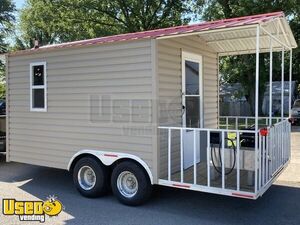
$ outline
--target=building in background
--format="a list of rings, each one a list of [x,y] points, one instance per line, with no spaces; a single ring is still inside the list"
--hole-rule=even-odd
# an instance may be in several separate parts
[[[239,83],[235,83],[233,84],[224,84],[220,85],[219,96],[219,104],[220,116],[251,116],[251,110],[250,105],[247,101],[247,100],[243,91],[244,90],[241,84]]]
[[[220,111],[220,116],[252,116],[250,105],[247,100],[245,94],[244,94],[242,85],[239,83],[235,83],[233,84],[224,84],[220,85],[219,97]],[[281,81],[274,81],[272,87],[273,85],[272,92],[272,115],[279,115],[281,111]],[[269,83],[266,84],[262,106],[262,115],[268,115],[269,111]],[[289,111],[288,107],[289,89],[289,83],[287,80],[284,84],[284,114],[288,115]],[[292,81],[292,104],[297,97],[297,88],[296,81]]]
[[[279,81],[274,81],[272,84],[272,115],[280,115],[281,111],[281,82]],[[269,90],[270,86],[268,82],[266,85],[262,107],[262,112],[265,116],[269,114]],[[289,114],[289,108],[288,110],[289,100],[289,82],[285,80],[284,85],[284,114],[287,115]],[[296,81],[291,81],[292,85],[291,92],[292,103],[294,102],[297,97],[297,88]]]

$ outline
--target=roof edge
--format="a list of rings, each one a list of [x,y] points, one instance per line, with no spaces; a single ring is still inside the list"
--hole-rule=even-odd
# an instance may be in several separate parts
[[[281,11],[277,12],[274,12],[233,18],[216,20],[214,21],[203,22],[195,24],[183,25],[165,28],[156,29],[145,31],[107,36],[89,39],[56,44],[42,46],[38,48],[35,48],[17,51],[6,53],[10,56],[18,55],[31,54],[53,50],[58,50],[63,48],[80,47],[95,45],[114,43],[119,42],[139,40],[161,38],[159,37],[175,36],[179,33],[193,33],[210,30],[218,30],[218,25],[233,24],[238,24],[244,21],[247,22],[248,19],[249,25],[254,24],[258,24],[267,20],[274,18],[285,17],[284,13]],[[233,27],[245,26],[246,24],[240,25],[230,25]],[[253,21],[251,24],[249,21]]]

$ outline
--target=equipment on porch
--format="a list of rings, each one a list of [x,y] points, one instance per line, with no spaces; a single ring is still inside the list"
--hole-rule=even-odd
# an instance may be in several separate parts
[[[215,162],[216,156],[216,148],[218,149],[219,163],[219,164],[222,168],[222,158],[221,154],[222,144],[222,140],[219,132],[213,132],[212,131],[210,140],[210,144],[211,152],[210,150],[212,164],[215,170],[220,174],[222,174],[222,172],[217,166]],[[234,143],[234,139],[233,139],[226,137],[224,138],[225,142],[224,144],[227,150],[233,149],[233,161],[232,165],[226,173],[225,171],[225,175],[228,175],[232,173],[235,167],[236,161],[236,147]],[[230,144],[227,143],[229,142]]]
[[[255,133],[248,133],[244,132],[240,134],[240,139],[241,147],[247,147],[254,148],[255,146]],[[255,125],[253,125],[249,126],[250,127],[244,129],[244,130],[248,130],[255,131]]]

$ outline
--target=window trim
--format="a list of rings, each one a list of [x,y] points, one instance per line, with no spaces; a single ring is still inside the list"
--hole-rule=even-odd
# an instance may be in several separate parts
[[[30,63],[30,111],[35,112],[47,112],[47,66],[46,62],[33,62],[35,63]],[[44,85],[33,85],[33,67],[36,66],[44,66]],[[44,91],[44,108],[34,108],[33,105],[33,90],[35,90],[36,89],[43,89]]]

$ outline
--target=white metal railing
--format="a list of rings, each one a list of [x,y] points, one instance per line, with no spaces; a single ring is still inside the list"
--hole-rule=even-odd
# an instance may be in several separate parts
[[[207,192],[241,197],[254,198],[254,199],[263,194],[265,190],[269,187],[282,169],[287,163],[290,157],[290,131],[291,127],[288,120],[283,120],[270,127],[266,128],[267,133],[265,137],[260,130],[256,135],[255,130],[219,129],[195,128],[173,127],[159,127],[160,133],[165,132],[165,137],[163,138],[167,143],[166,147],[167,157],[167,173],[166,177],[160,177],[159,183],[163,185],[180,187]],[[241,158],[241,152],[245,150],[245,146],[241,144],[243,142],[245,134],[251,135],[254,141],[257,136],[258,148],[254,149],[254,144],[250,147],[254,153],[252,160],[254,177],[253,182],[253,188],[250,190],[244,190],[241,186]],[[220,169],[221,185],[218,187],[211,185],[212,181],[211,168],[212,163],[211,152],[212,141],[211,139],[212,133],[218,133],[220,138]],[[228,148],[228,139],[229,133],[235,144],[236,158],[236,163],[234,167],[236,174],[234,189],[226,187],[226,164],[225,153]],[[207,181],[205,185],[197,183],[197,176],[199,172],[197,168],[198,163],[196,159],[197,151],[202,150],[196,147],[196,137],[200,135],[200,131],[206,141],[206,168],[205,172]],[[193,150],[193,164],[192,175],[188,182],[185,178],[184,159],[184,132],[189,131],[194,140],[189,142]],[[173,151],[179,151],[180,161],[179,159],[178,171],[173,171],[172,168],[177,161],[173,161],[172,156]],[[180,144],[175,145],[180,149],[173,147],[172,143],[176,137],[172,136],[175,132],[179,133]],[[179,173],[179,181],[171,179],[174,173]]]
[[[245,130],[223,129],[192,128],[176,127],[158,127],[162,132],[163,130],[167,132],[167,158],[168,170],[166,179],[159,179],[161,180],[160,184],[167,185],[176,186],[176,181],[172,179],[172,167],[173,162],[171,157],[173,149],[172,146],[172,133],[176,131],[180,133],[180,143],[179,147],[180,155],[180,172],[180,183],[189,187],[188,184],[194,185],[191,189],[214,193],[229,195],[233,195],[231,190],[227,189],[225,181],[226,174],[225,165],[225,154],[226,148],[225,144],[227,139],[228,134],[235,135],[234,142],[236,143],[240,143],[240,134],[246,133],[251,134],[254,136],[255,132],[254,130]],[[216,187],[211,185],[212,178],[211,171],[211,133],[218,133],[221,138],[220,142],[221,158],[221,187]],[[197,151],[195,137],[201,133],[198,132],[204,132],[206,137],[206,143],[208,143],[206,149],[206,176],[207,180],[206,185],[197,185],[197,170],[196,151]],[[193,147],[193,157],[194,155],[193,164],[193,182],[187,184],[184,180],[183,153],[184,149],[183,150],[184,131],[193,132],[193,141],[190,143]],[[254,190],[252,193],[247,191],[241,191],[240,184],[240,144],[236,144],[236,166],[235,166],[237,175],[236,176],[236,187],[235,191],[239,192],[239,194],[247,196],[254,193]],[[254,194],[253,196],[249,198],[254,198]]]
[[[247,128],[255,124],[255,117],[247,116],[219,116],[219,128],[230,129],[238,129]],[[268,126],[270,121],[270,117],[259,117],[258,120],[259,126]],[[272,124],[275,124],[281,121],[281,117],[272,117]]]
[[[262,157],[259,157],[259,179],[258,188],[263,190],[267,187],[272,184],[272,182],[287,163],[289,161],[291,152],[291,125],[288,120],[284,120],[278,123],[277,123],[268,129],[268,136],[259,136],[259,155]]]

